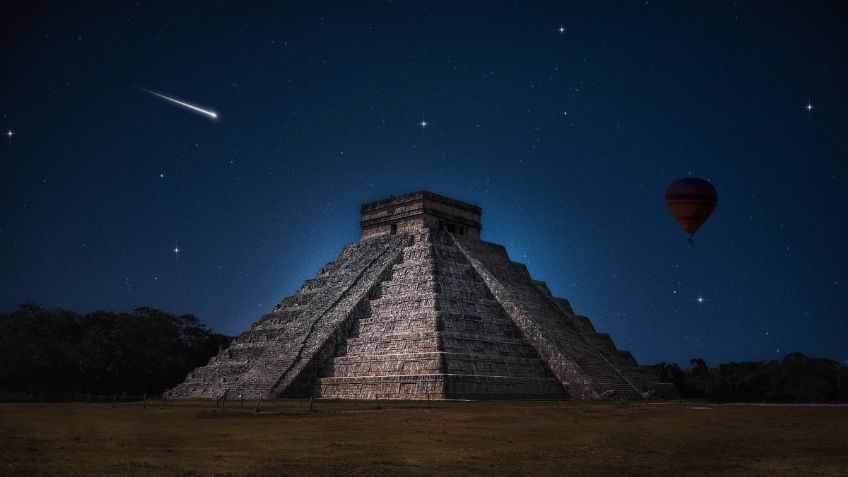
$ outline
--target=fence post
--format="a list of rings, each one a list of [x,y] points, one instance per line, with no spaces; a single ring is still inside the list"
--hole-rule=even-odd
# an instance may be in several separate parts
[[[244,408],[244,396],[243,392],[239,394],[239,396],[241,403],[241,408]]]
[[[114,393],[113,395],[112,406],[110,407],[114,408],[116,407],[117,395],[117,393]]]
[[[258,393],[256,406],[254,411],[255,413],[259,413],[260,412],[261,396],[261,391]]]
[[[145,393],[143,396],[143,409],[146,409],[147,394]]]
[[[312,412],[313,410],[313,397],[311,394],[310,397],[308,407],[308,412]]]
[[[160,408],[164,408],[166,404],[166,397],[164,393],[163,393],[161,401]]]

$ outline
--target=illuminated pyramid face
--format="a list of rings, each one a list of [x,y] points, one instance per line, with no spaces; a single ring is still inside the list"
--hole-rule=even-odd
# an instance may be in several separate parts
[[[224,394],[271,397],[291,395],[352,399],[486,399],[525,398],[640,399],[662,388],[650,370],[638,366],[630,353],[617,351],[608,335],[596,333],[588,319],[574,314],[567,301],[553,297],[543,282],[533,281],[523,265],[510,261],[503,247],[479,240],[481,208],[422,191],[362,205],[362,240],[345,247],[338,259],[324,267],[315,279],[310,280],[203,367],[192,372],[184,383],[170,391],[172,397],[218,397]]]
[[[320,381],[320,396],[334,398],[433,397],[513,397],[560,398],[566,396],[562,386],[553,376],[530,344],[523,339],[518,329],[447,233],[435,231],[415,234],[388,277],[378,285],[361,314],[357,316],[345,338],[322,371]]]

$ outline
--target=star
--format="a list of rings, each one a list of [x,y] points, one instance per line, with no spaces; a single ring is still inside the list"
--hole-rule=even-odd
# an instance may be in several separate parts
[[[179,247],[177,242],[175,240],[175,246],[173,250],[174,256],[175,254],[175,259],[178,259],[178,255],[180,252],[181,251]]]
[[[699,296],[696,300],[698,303],[702,303],[704,302],[704,298]]]
[[[426,120],[422,120],[420,123],[420,125],[422,128],[426,128],[428,126],[428,122]]]
[[[6,133],[7,137],[11,138],[14,134],[12,130],[10,128]]]
[[[805,107],[805,108],[808,113],[808,119],[811,119],[811,114],[813,110],[815,108],[811,101],[811,98],[808,98],[808,101]]]
[[[564,34],[565,30],[566,30],[564,26],[562,25],[561,24],[558,30],[561,35]]]

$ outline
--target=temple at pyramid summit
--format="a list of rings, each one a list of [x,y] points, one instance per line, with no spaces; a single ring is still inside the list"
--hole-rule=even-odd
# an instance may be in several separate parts
[[[673,393],[673,385],[658,383],[652,368],[639,366],[630,352],[618,350],[608,335],[596,331],[588,318],[575,314],[567,300],[553,296],[544,282],[534,280],[524,265],[511,260],[503,246],[481,240],[481,208],[429,192],[417,192],[361,205],[361,240],[344,247],[337,259],[324,266],[315,278],[308,281],[203,366],[192,371],[183,383],[167,392],[173,398],[237,396],[270,398],[297,396],[336,399],[619,399],[638,400]]]

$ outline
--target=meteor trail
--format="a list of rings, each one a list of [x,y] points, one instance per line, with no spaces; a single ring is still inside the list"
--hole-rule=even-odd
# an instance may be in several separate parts
[[[172,102],[190,110],[203,114],[207,116],[212,119],[217,119],[218,117],[217,113],[210,110],[206,110],[191,104],[166,96],[143,88],[137,88],[148,93]]]

